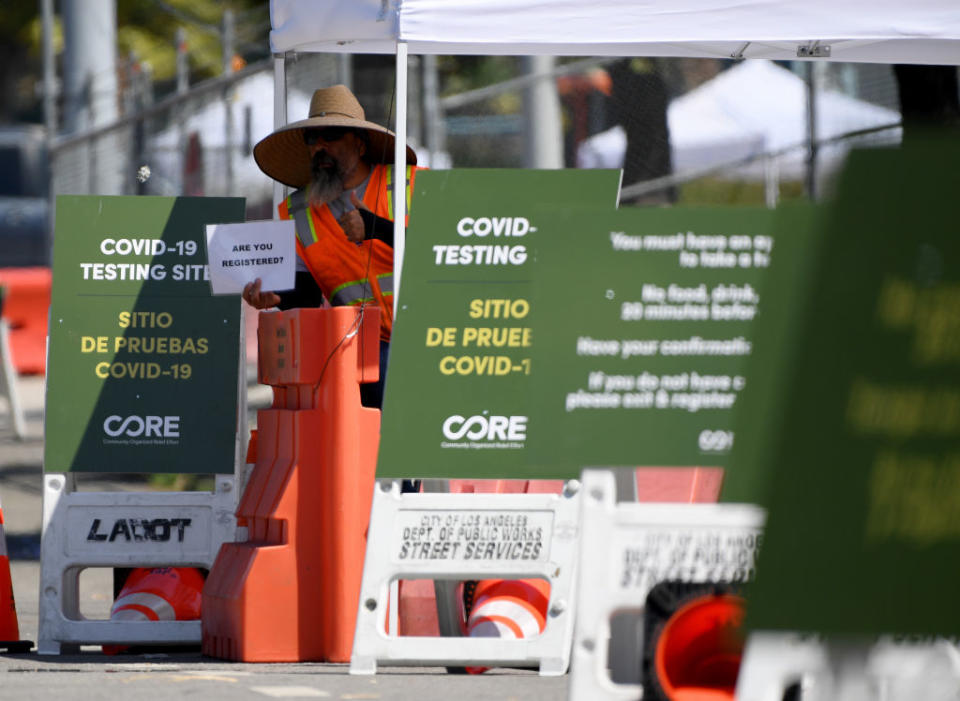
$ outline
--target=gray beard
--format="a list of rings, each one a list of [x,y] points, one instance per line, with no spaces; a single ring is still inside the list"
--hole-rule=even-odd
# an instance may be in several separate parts
[[[313,168],[313,177],[309,186],[307,195],[309,204],[320,207],[327,204],[338,198],[344,191],[343,180],[338,168]]]

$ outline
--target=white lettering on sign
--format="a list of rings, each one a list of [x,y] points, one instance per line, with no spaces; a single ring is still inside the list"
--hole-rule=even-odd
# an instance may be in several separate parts
[[[740,528],[736,529],[724,528],[706,529],[684,528],[664,528],[660,529],[647,529],[642,533],[631,533],[621,540],[617,568],[617,581],[620,588],[635,588],[647,591],[658,582],[668,580],[691,582],[745,582],[754,578],[756,559],[762,544],[762,533],[760,529]]]
[[[527,251],[525,246],[521,245],[514,246],[504,245],[432,245],[435,256],[435,265],[523,265],[527,260]]]
[[[481,440],[522,441],[526,440],[526,427],[528,416],[490,416],[476,415],[468,418],[458,415],[452,415],[445,420],[442,428],[444,437],[450,440],[459,440],[465,437],[471,440]]]
[[[101,241],[100,249],[103,254],[124,256],[128,255],[153,256],[163,255],[166,251],[166,242],[160,239],[136,239],[122,238],[118,239],[106,238]]]
[[[553,529],[553,512],[548,510],[402,510],[397,513],[391,550],[393,559],[398,562],[433,560],[465,562],[481,560],[488,561],[524,561],[539,562],[546,561],[549,553],[549,539]]]
[[[659,411],[679,411],[694,413],[703,410],[731,410],[747,382],[743,375],[707,375],[692,371],[663,375],[655,375],[646,371],[639,374],[609,374],[600,370],[588,372],[586,386],[567,393],[565,399],[566,412],[590,410],[629,409]],[[722,439],[716,436],[699,436],[699,448],[706,452],[725,452],[732,448],[734,434],[730,433]],[[618,352],[619,348],[610,351]]]
[[[471,244],[438,244],[432,246],[435,265],[452,266],[480,265],[485,266],[522,266],[528,261],[528,251],[526,245],[497,244],[484,242]],[[537,231],[537,227],[531,225],[525,217],[463,217],[457,222],[456,231],[459,236],[464,238],[489,240],[494,239],[520,238]]]
[[[179,428],[180,416],[139,416],[133,415],[125,417],[113,415],[106,418],[103,425],[104,433],[112,437],[117,437],[123,435],[134,437],[144,436],[151,437],[180,437]]]
[[[536,227],[531,227],[529,221],[522,217],[482,217],[478,218],[464,217],[457,223],[457,233],[463,237],[473,236],[482,237],[490,236],[497,237],[521,237],[530,232],[536,232]]]
[[[680,232],[670,235],[629,235],[624,232],[610,232],[610,241],[612,249],[616,251],[639,251],[654,252],[677,251],[679,266],[683,268],[764,268],[769,266],[773,241],[771,237],[763,235],[752,236],[742,235],[699,235],[692,232]]]

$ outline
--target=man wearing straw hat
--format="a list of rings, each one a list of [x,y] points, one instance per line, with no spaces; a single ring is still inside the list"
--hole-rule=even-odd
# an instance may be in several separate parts
[[[282,127],[256,144],[253,155],[260,169],[272,178],[297,190],[278,207],[281,219],[295,219],[298,266],[295,291],[281,293],[261,290],[259,278],[244,288],[243,298],[256,309],[319,306],[322,294],[333,306],[377,304],[381,313],[380,383],[360,385],[363,404],[380,407],[393,317],[393,229],[394,133],[365,119],[364,110],[350,90],[342,84],[314,91],[308,118]],[[407,146],[407,211],[417,169],[415,152]]]

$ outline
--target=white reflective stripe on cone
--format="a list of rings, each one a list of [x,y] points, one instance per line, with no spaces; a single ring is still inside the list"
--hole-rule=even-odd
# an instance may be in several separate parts
[[[124,608],[111,613],[110,621],[153,621],[157,619],[147,615],[142,609],[136,608]]]
[[[482,618],[470,628],[470,637],[488,637],[516,639],[518,637],[512,623],[510,624],[504,621],[487,618]],[[525,637],[521,635],[520,638]]]
[[[114,604],[111,611],[111,618],[113,618],[115,613],[127,606],[139,606],[147,608],[153,611],[157,615],[157,620],[170,621],[176,620],[176,616],[174,608],[163,598],[154,594],[146,592],[135,592],[117,599]]]
[[[509,631],[511,637],[515,637],[514,632],[505,624],[497,624],[496,619],[507,619],[515,624],[522,632],[522,637],[533,637],[541,633],[540,624],[537,618],[528,608],[513,601],[498,599],[484,601],[471,612],[469,628],[471,637],[508,637],[502,633]]]

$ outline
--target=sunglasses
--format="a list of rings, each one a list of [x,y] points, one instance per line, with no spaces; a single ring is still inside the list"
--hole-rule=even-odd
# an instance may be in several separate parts
[[[303,138],[305,145],[312,146],[321,141],[329,143],[338,141],[346,135],[354,130],[348,127],[324,127],[322,128],[307,128],[303,130]]]

